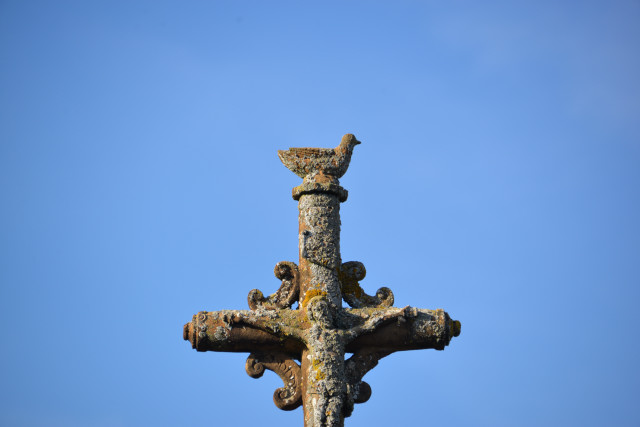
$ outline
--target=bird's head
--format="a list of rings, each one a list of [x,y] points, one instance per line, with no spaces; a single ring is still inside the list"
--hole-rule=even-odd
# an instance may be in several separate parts
[[[361,142],[357,140],[355,136],[352,134],[346,134],[342,137],[341,144],[339,145],[346,146],[350,146],[352,147],[361,143]]]

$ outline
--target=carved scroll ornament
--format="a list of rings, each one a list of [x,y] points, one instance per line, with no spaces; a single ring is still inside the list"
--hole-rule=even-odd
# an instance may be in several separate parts
[[[363,280],[366,275],[366,270],[363,263],[356,261],[350,261],[342,264],[339,270],[339,275],[342,287],[342,292],[343,298],[352,308],[375,307],[391,307],[394,302],[394,296],[392,291],[386,287],[382,287],[378,289],[375,296],[371,296],[365,293],[358,282]]]
[[[353,403],[359,404],[368,401],[371,396],[372,392],[370,385],[362,379],[367,372],[377,366],[379,360],[393,352],[391,351],[376,351],[364,349],[353,354],[345,363],[345,374],[347,381],[347,404],[345,410],[345,416],[349,417],[353,409]]]
[[[280,288],[273,294],[268,297],[264,297],[263,293],[257,289],[251,290],[248,295],[248,303],[251,310],[256,310],[261,307],[269,309],[282,308],[289,308],[297,301],[299,294],[299,274],[297,265],[294,262],[282,261],[277,263],[274,269],[274,275],[282,282]]]
[[[248,358],[245,367],[247,374],[253,378],[260,378],[264,373],[265,369],[273,371],[282,379],[284,386],[275,390],[273,397],[275,405],[280,409],[289,411],[297,408],[302,405],[302,393],[300,367],[292,358],[283,353],[251,353]]]

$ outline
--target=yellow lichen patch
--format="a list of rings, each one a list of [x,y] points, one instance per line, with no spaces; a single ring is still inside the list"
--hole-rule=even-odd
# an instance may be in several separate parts
[[[364,294],[364,292],[360,285],[358,281],[352,278],[354,272],[350,272],[350,274],[346,274],[346,272],[338,271],[339,278],[343,295],[352,295],[357,298],[361,298]]]
[[[312,362],[312,368],[316,373],[315,377],[316,381],[323,380],[326,376],[324,372],[321,368],[323,364],[320,360],[316,359],[315,358]]]
[[[359,286],[358,282],[354,281],[343,281],[342,284],[342,290],[343,294],[352,295],[356,297],[357,298],[361,298],[364,293],[363,289]]]
[[[303,307],[305,307],[311,299],[317,296],[326,296],[328,292],[318,289],[310,289],[310,290],[306,292],[304,298],[300,304]]]

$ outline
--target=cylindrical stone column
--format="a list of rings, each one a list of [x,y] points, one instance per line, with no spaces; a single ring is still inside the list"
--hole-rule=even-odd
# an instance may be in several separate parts
[[[340,203],[336,194],[329,193],[312,193],[300,195],[299,203],[299,267],[301,288],[300,289],[300,300],[303,307],[313,297],[321,295],[325,296],[331,305],[333,310],[341,306],[342,294],[337,269],[341,263],[340,250]]]
[[[336,149],[310,148],[292,148],[277,153],[287,168],[303,179],[303,184],[293,189],[293,198],[299,202],[299,309],[307,316],[310,326],[305,335],[306,349],[302,352],[301,363],[303,382],[302,393],[305,427],[339,427],[344,425],[343,407],[346,396],[346,381],[344,373],[344,345],[335,327],[334,321],[342,305],[342,294],[338,271],[341,265],[340,246],[340,203],[346,200],[348,192],[339,185],[338,179],[343,176],[349,165],[353,149],[360,142],[351,134],[345,134]]]
[[[338,273],[338,269],[341,264],[340,247],[340,203],[346,199],[346,191],[337,185],[325,186],[306,184],[307,191],[299,191],[299,245],[300,309],[306,311],[311,323],[311,327],[307,334],[307,348],[302,352],[301,363],[303,382],[303,389],[302,393],[305,427],[339,427],[344,425],[343,407],[346,394],[346,384],[344,370],[344,346],[335,331],[333,319],[342,306],[342,293]]]

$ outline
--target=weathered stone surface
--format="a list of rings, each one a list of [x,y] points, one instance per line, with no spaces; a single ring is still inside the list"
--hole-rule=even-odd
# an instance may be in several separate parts
[[[263,374],[266,368],[278,374],[283,381],[284,387],[279,388],[274,392],[273,399],[277,407],[283,410],[293,410],[299,407],[302,403],[302,390],[300,366],[291,357],[284,353],[273,352],[269,353],[253,353],[248,357],[245,367],[247,374],[254,378],[260,378]]]
[[[342,297],[350,306],[355,308],[368,307],[377,307],[381,306],[388,307],[393,305],[394,301],[394,296],[391,290],[386,287],[379,288],[375,296],[367,295],[358,283],[366,276],[366,270],[362,262],[352,261],[343,264],[338,271],[341,283]]]
[[[453,337],[460,335],[460,323],[451,319],[444,310],[427,310],[410,307],[392,308],[394,297],[390,289],[382,286],[373,297],[365,293],[359,283],[366,275],[364,264],[354,261],[342,263],[340,253],[340,203],[346,201],[347,193],[337,181],[347,170],[354,146],[361,143],[348,133],[336,149],[294,148],[278,153],[284,165],[303,179],[303,184],[293,189],[293,198],[299,202],[299,263],[281,262],[276,265],[274,273],[281,282],[280,289],[267,297],[258,289],[249,292],[248,301],[251,310],[226,310],[215,312],[200,312],[184,327],[183,336],[197,351],[251,352],[246,364],[247,374],[259,378],[267,368],[280,376],[285,385],[274,392],[274,402],[280,409],[291,410],[303,405],[305,427],[338,427],[344,425],[344,418],[351,415],[354,403],[364,403],[371,395],[371,387],[361,378],[382,359],[393,352],[428,348],[443,350]],[[342,308],[343,298],[352,308]],[[346,353],[353,353],[349,359],[345,360]],[[297,301],[299,307],[291,309]]]
[[[302,195],[299,201],[299,235],[300,257],[321,266],[327,267],[333,271],[340,265],[340,218],[339,213],[340,207],[337,195],[320,193]]]
[[[289,308],[298,300],[299,290],[299,273],[296,263],[283,261],[276,264],[274,271],[275,276],[283,282],[277,292],[265,298],[260,290],[254,289],[248,294],[248,303],[251,309],[255,310],[259,308]]]
[[[286,167],[307,182],[316,182],[320,183],[331,182],[335,182],[344,175],[349,165],[354,147],[360,143],[353,134],[347,134],[343,136],[340,145],[334,149],[318,148],[291,148],[288,150],[278,150],[278,156]]]

